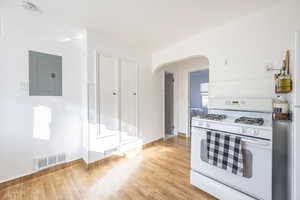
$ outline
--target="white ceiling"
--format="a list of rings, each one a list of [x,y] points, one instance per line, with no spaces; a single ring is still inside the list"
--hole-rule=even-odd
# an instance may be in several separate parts
[[[203,31],[228,22],[238,17],[244,16],[263,8],[268,7],[280,0],[215,0],[30,0],[40,8],[41,12],[37,17],[49,19],[58,22],[84,27],[97,32],[102,35],[116,40],[134,48],[138,48],[152,52],[170,45],[178,41],[186,39]],[[0,0],[0,8],[7,12],[14,13],[19,15],[26,14],[21,7],[22,0]]]

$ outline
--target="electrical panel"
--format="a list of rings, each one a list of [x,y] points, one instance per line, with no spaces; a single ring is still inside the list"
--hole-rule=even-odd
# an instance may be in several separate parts
[[[33,51],[29,51],[29,96],[62,96],[62,57],[54,55]]]

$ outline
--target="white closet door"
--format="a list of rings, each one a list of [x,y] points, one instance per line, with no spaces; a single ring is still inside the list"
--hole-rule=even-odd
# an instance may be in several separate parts
[[[135,140],[138,138],[138,125],[137,121],[138,117],[137,115],[138,111],[138,90],[137,92],[138,86],[138,65],[133,62],[125,60],[120,60],[121,66],[120,65],[121,74],[120,72],[121,94],[121,141],[123,142]]]
[[[99,137],[103,137],[112,135],[119,134],[119,98],[118,100],[119,92],[119,82],[118,73],[119,75],[118,66],[118,60],[116,57],[103,55],[104,54],[98,54],[97,58],[98,68],[97,72],[98,94],[98,124],[99,122],[98,135]]]

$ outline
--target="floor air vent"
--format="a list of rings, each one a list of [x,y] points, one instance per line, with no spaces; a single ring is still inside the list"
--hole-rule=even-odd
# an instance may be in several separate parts
[[[62,154],[58,154],[57,157],[57,161],[60,162],[65,162],[66,160],[66,154],[64,153],[60,153]]]
[[[46,168],[48,164],[47,159],[48,158],[41,158],[37,159],[37,168],[40,169]]]
[[[66,153],[63,152],[58,154],[47,156],[34,159],[34,170],[40,170],[63,163],[66,161]]]
[[[57,156],[55,155],[51,155],[53,156],[49,156],[48,159],[48,163],[46,164],[51,165],[55,165],[57,162]]]

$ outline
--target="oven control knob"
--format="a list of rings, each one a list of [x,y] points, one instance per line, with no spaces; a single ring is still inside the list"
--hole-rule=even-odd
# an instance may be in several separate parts
[[[257,129],[253,129],[252,132],[253,136],[258,136],[259,134],[259,130]]]
[[[256,129],[249,129],[249,135],[255,136],[254,135],[254,130]]]
[[[241,128],[241,133],[243,134],[247,133],[247,129],[245,128]]]
[[[200,127],[204,124],[202,122],[198,122],[197,126],[198,125]]]
[[[210,128],[210,124],[209,123],[205,123],[205,127],[208,128]]]

